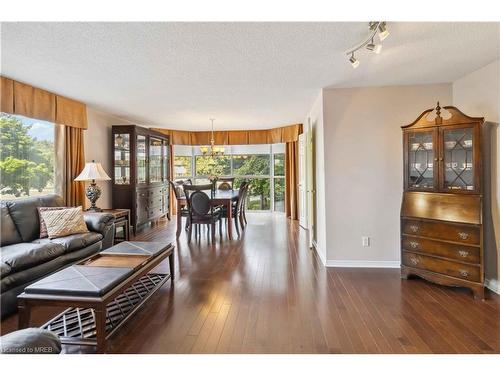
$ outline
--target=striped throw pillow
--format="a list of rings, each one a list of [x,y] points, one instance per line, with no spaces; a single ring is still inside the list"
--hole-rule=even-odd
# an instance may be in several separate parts
[[[73,234],[84,233],[89,232],[83,216],[82,206],[74,208],[68,208],[60,210],[54,210],[42,211],[41,214],[47,228],[48,235],[49,239],[67,236]]]

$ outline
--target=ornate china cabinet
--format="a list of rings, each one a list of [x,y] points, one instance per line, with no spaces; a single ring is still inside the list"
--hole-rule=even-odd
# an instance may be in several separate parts
[[[113,208],[126,208],[131,210],[131,223],[135,233],[138,228],[165,216],[169,217],[169,140],[168,136],[149,129],[133,125],[113,125],[112,130],[112,167],[113,171],[112,186],[112,200]]]
[[[475,298],[484,298],[483,218],[481,134],[484,119],[467,116],[455,107],[449,106],[444,107],[446,114],[441,115],[441,108],[438,101],[437,108],[425,110],[412,124],[403,127],[404,173],[404,189],[401,212],[401,277],[405,278],[414,275],[442,285],[466,287],[472,290]]]

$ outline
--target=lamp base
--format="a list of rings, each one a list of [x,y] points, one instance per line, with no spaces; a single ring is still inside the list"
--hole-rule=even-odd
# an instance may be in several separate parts
[[[86,189],[86,196],[89,200],[91,202],[91,206],[87,209],[84,211],[89,212],[103,212],[101,211],[103,210],[96,206],[96,202],[100,196],[101,194],[101,190],[96,184],[94,180],[92,180],[92,182]]]
[[[90,207],[90,208],[83,210],[86,212],[103,212],[103,209],[99,208],[100,207],[96,207],[94,208]]]

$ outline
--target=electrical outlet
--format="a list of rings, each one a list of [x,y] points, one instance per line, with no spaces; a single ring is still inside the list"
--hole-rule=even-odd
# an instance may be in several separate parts
[[[365,247],[369,247],[370,245],[370,237],[365,236],[363,237],[362,238],[362,246]]]

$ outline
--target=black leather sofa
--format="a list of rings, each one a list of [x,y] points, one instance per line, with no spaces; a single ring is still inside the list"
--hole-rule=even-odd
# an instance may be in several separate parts
[[[2,319],[17,310],[17,295],[23,292],[26,286],[41,278],[113,245],[114,233],[114,218],[111,214],[103,213],[83,213],[89,232],[53,239],[39,238],[39,218],[37,207],[45,207],[64,206],[62,198],[56,195],[47,195],[0,202],[1,211],[0,216],[1,235],[0,240],[0,283],[1,315]]]

